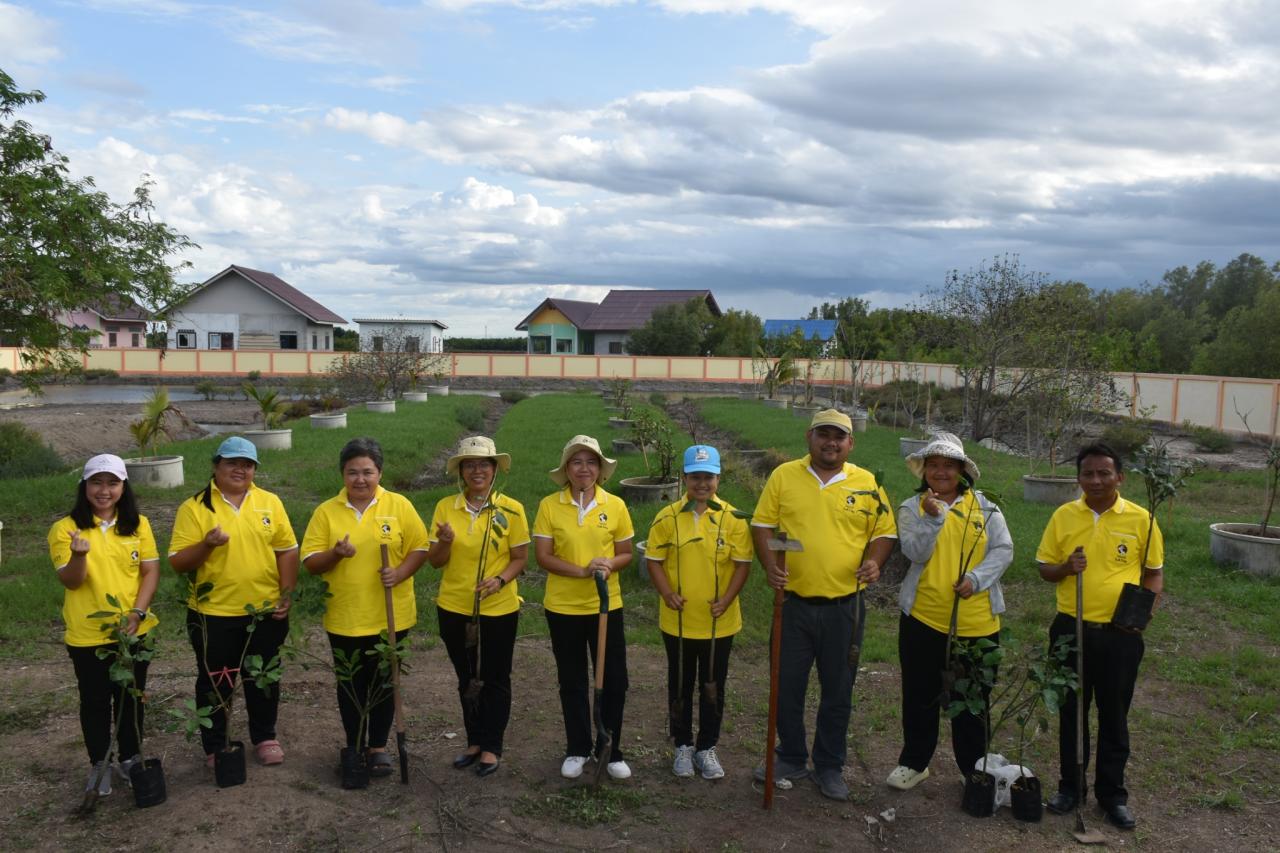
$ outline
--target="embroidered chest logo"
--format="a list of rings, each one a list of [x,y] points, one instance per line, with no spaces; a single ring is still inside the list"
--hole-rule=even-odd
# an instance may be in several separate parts
[[[602,528],[607,527],[608,521],[608,517],[607,513],[602,511],[597,515],[598,522],[598,526]]]
[[[139,552],[136,548],[131,551],[130,557],[131,561],[135,562],[139,562]]]
[[[1128,546],[1124,543],[1118,543],[1116,551],[1116,557],[1117,561],[1122,562],[1126,560],[1128,552]]]
[[[725,545],[725,541],[723,537],[717,537],[716,542],[716,548],[723,548]]]
[[[380,527],[381,533],[385,536],[389,536],[391,532],[391,526],[389,523],[383,522]]]
[[[271,528],[271,518],[267,515],[262,515],[261,518],[261,524],[265,530]]]

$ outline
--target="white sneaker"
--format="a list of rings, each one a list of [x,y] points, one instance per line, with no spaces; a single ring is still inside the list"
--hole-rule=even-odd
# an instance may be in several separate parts
[[[113,793],[111,784],[113,769],[105,760],[92,766],[86,782],[85,792],[90,793],[97,786],[97,793],[99,797],[104,797]]]
[[[693,766],[700,770],[703,778],[709,780],[722,779],[725,775],[724,770],[718,759],[714,745],[706,750],[696,752],[693,758]]]
[[[134,766],[142,766],[143,760],[140,754],[121,761],[114,767],[124,785],[131,788],[132,784],[131,771]]]
[[[624,780],[630,778],[633,773],[625,761],[621,761],[611,762],[607,765],[607,771],[610,777],[617,780]]]
[[[561,774],[563,778],[574,779],[579,778],[582,774],[584,766],[589,758],[585,756],[569,756],[564,759],[561,768]]]
[[[904,791],[912,788],[930,775],[928,768],[920,771],[904,766],[898,766],[887,776],[886,783],[889,787]]]
[[[673,772],[675,776],[683,778],[693,777],[694,773],[694,745],[676,746],[673,768]]]

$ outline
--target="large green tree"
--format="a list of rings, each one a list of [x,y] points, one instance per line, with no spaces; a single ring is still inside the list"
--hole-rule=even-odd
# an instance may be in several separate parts
[[[0,342],[24,348],[24,359],[28,365],[69,365],[66,349],[83,350],[89,343],[88,333],[67,327],[59,321],[65,312],[88,306],[109,306],[126,297],[153,313],[172,303],[186,291],[174,276],[186,263],[171,265],[168,258],[196,245],[186,237],[154,218],[147,181],[136,189],[131,201],[120,205],[95,188],[93,178],[72,179],[67,157],[55,151],[50,138],[13,116],[18,109],[45,100],[42,91],[20,92],[11,76],[0,69],[0,293]]]

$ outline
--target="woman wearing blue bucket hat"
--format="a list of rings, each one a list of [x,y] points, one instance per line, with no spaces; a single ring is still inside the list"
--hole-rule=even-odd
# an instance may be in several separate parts
[[[660,598],[660,625],[668,657],[668,702],[670,710],[670,733],[675,743],[674,775],[687,778],[698,772],[706,779],[719,779],[725,775],[716,750],[723,710],[723,697],[733,637],[742,627],[738,597],[754,555],[747,521],[733,514],[734,507],[717,495],[721,469],[719,451],[708,445],[695,445],[686,449],[683,456],[684,496],[657,512],[646,546],[647,569]],[[691,719],[695,688],[699,697],[699,728],[695,742]]]
[[[265,662],[275,659],[288,633],[288,615],[299,569],[298,543],[282,502],[275,494],[253,485],[258,462],[257,447],[240,436],[225,438],[213,457],[213,475],[205,488],[179,505],[169,549],[170,564],[180,574],[192,574],[191,592],[188,599],[187,629],[197,659],[196,704],[214,706],[210,727],[199,730],[208,765],[213,766],[215,753],[228,747],[225,711],[246,657],[257,655]],[[279,690],[277,684],[246,684],[245,697],[250,736],[258,761],[265,765],[282,764],[285,755],[276,735]],[[256,618],[245,611],[247,606],[271,611],[268,618]]]

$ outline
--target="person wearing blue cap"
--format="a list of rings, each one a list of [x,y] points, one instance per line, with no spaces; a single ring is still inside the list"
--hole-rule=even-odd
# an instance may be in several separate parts
[[[192,574],[186,624],[197,662],[196,703],[214,705],[210,727],[199,730],[208,766],[213,766],[215,752],[228,748],[226,709],[244,660],[253,654],[271,662],[288,634],[288,615],[299,569],[298,543],[284,507],[277,495],[253,485],[258,462],[257,447],[240,436],[225,438],[213,457],[213,475],[205,488],[179,505],[169,549],[169,562],[179,574]],[[251,740],[260,764],[282,764],[285,755],[275,733],[279,696],[278,685],[246,685],[245,698]],[[246,607],[271,610],[269,618],[258,619],[246,613]],[[197,589],[208,582],[213,585],[207,593],[198,595]]]
[[[705,444],[686,448],[683,459],[684,496],[657,512],[646,546],[647,569],[660,598],[660,624],[668,659],[668,706],[670,710],[670,733],[676,749],[672,772],[679,777],[692,777],[696,771],[710,781],[726,775],[716,752],[723,711],[723,699],[732,642],[742,625],[738,593],[744,585],[753,555],[751,536],[745,519],[733,515],[733,507],[717,495],[721,470],[719,451]],[[695,742],[692,718],[695,684],[699,700],[699,728]]]

